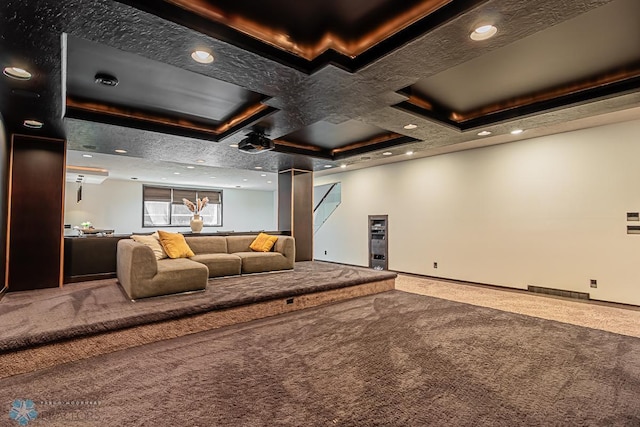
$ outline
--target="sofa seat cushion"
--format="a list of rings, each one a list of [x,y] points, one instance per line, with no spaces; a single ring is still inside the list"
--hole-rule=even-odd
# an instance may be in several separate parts
[[[241,258],[242,262],[242,273],[254,273],[290,269],[292,268],[289,261],[279,252],[239,252],[234,254]]]
[[[209,277],[217,277],[235,275],[239,275],[241,272],[241,258],[238,256],[233,254],[219,253],[212,253],[206,254],[197,254],[189,259],[205,265],[208,269],[208,273]]]
[[[165,259],[157,261],[157,272],[154,278],[140,281],[136,287],[134,294],[129,296],[133,299],[171,294],[192,291],[202,290],[206,289],[208,274],[208,270],[205,265],[185,258],[180,258],[176,259]]]

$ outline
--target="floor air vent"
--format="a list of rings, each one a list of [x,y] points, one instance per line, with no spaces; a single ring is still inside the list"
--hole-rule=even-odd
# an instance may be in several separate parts
[[[589,293],[571,291],[535,286],[528,285],[528,291],[536,293],[558,296],[577,299],[586,300],[590,299]]]

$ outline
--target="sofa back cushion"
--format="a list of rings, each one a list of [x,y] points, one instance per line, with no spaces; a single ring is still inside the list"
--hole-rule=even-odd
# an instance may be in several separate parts
[[[151,248],[154,253],[156,260],[160,260],[169,257],[166,253],[159,240],[159,236],[157,232],[156,232],[151,235],[132,235],[131,238],[135,241],[143,244]]]
[[[251,243],[256,239],[256,235],[240,235],[236,236],[227,236],[227,247],[228,253],[249,252],[253,252],[250,248]]]
[[[186,242],[195,254],[227,253],[227,241],[225,236],[200,236],[198,237],[185,237]]]

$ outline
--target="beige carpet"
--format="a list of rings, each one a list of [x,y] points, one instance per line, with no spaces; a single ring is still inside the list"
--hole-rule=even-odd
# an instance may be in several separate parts
[[[598,302],[574,300],[546,295],[534,294],[524,291],[478,285],[459,283],[404,274],[400,274],[396,279],[396,289],[417,294],[424,295],[515,313],[621,334],[640,338],[640,307],[626,306]]]

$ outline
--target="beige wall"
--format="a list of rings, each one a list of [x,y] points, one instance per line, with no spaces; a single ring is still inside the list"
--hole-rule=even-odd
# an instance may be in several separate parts
[[[107,179],[101,184],[83,184],[82,202],[76,204],[77,184],[72,182],[66,184],[65,217],[65,224],[78,225],[85,221],[91,221],[96,228],[114,229],[117,234],[128,234],[134,232],[152,232],[155,228],[142,228],[142,183]],[[205,227],[202,232],[275,230],[277,225],[274,192],[270,191],[223,189],[223,227]],[[171,227],[170,231],[190,231],[189,227]]]
[[[389,266],[392,270],[519,288],[535,285],[591,293],[591,298],[640,305],[640,235],[626,235],[626,211],[640,212],[640,120],[506,144],[315,178],[315,185],[338,181],[342,182],[342,203],[315,236],[314,258],[367,266],[367,214],[389,214]],[[598,280],[598,289],[589,288],[589,279]]]

